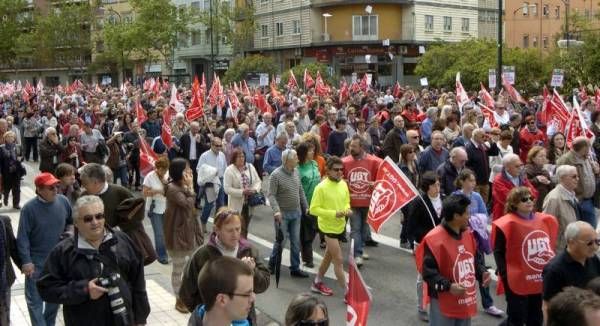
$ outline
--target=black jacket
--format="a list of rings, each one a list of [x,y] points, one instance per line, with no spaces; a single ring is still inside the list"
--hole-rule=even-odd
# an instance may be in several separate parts
[[[456,169],[448,159],[446,162],[438,167],[436,172],[439,177],[440,181],[441,191],[444,195],[449,195],[457,189],[454,183],[458,175],[458,171]]]
[[[16,276],[13,267],[10,261],[10,257],[16,266],[22,266],[21,260],[17,252],[16,241],[12,227],[10,217],[4,215],[0,215],[0,232],[3,232],[4,234],[5,243],[4,248],[0,249],[0,250],[4,250],[4,256],[5,260],[0,263],[4,265],[0,267],[5,269],[7,281],[9,286],[13,286]]]
[[[118,286],[126,305],[130,324],[146,324],[146,319],[150,311],[145,285],[143,262],[129,237],[120,231],[107,229],[108,234],[112,234],[112,238],[106,240],[100,245],[99,250],[78,246],[79,236],[70,237],[60,242],[49,255],[37,285],[40,296],[45,301],[63,305],[65,325],[106,326],[119,325],[113,318],[108,295],[104,295],[96,300],[91,300],[88,291],[88,282],[94,278],[105,277],[117,271],[121,277]]]
[[[198,159],[200,158],[200,155],[210,148],[210,141],[204,135],[200,134],[201,141],[196,143],[196,160],[192,162],[190,167],[195,173]],[[191,146],[191,140],[190,133],[188,132],[181,136],[180,141],[180,150],[179,155],[189,161],[190,150]]]
[[[414,199],[410,204],[408,211],[408,220],[407,225],[409,237],[419,244],[422,239],[428,232],[441,223],[442,217],[438,216],[427,194],[421,193],[422,200],[418,198]],[[444,199],[444,195],[440,193],[442,201]],[[432,217],[436,224],[432,226]],[[431,212],[432,216],[430,216],[428,212]],[[424,207],[426,203],[427,207]]]
[[[476,147],[472,141],[468,141],[465,146],[465,151],[466,149],[468,159],[465,165],[474,172],[476,176],[477,185],[487,185],[489,182],[490,171],[489,162],[489,156],[494,156],[499,155],[499,149],[495,143],[491,143],[491,146],[483,153],[480,149]]]

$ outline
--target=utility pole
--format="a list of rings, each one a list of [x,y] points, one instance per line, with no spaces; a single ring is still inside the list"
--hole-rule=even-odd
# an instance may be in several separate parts
[[[563,0],[563,1],[565,5],[565,38],[567,42],[566,47],[568,50],[570,41],[569,30],[569,17],[570,5],[570,1],[568,0]]]
[[[213,41],[214,36],[214,32],[213,11],[213,0],[210,0],[209,8],[210,12],[210,37],[211,65],[211,70],[212,74],[208,74],[208,80],[212,82],[212,77],[214,73],[214,39]]]
[[[498,0],[498,26],[497,31],[498,29],[497,42],[497,57],[496,80],[496,92],[498,95],[501,89],[502,79],[502,61],[503,39],[503,18],[502,20],[503,12],[503,4],[502,0]]]

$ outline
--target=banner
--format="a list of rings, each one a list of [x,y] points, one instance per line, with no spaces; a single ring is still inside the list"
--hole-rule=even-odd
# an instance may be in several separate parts
[[[516,76],[515,75],[515,67],[513,66],[502,66],[502,76],[505,82],[511,85],[514,85],[515,83]]]
[[[368,315],[372,298],[371,294],[355,262],[353,253],[354,241],[352,241],[349,259],[348,282],[348,291],[346,295],[347,307],[347,319],[346,326],[366,326],[367,324]]]
[[[551,85],[553,87],[561,87],[563,86],[564,74],[564,70],[560,69],[554,69],[552,74]]]
[[[378,233],[382,225],[394,214],[404,206],[417,197],[418,192],[412,183],[389,157],[386,157],[379,167],[372,195],[368,213],[368,224]]]
[[[494,69],[489,69],[488,76],[488,87],[489,89],[493,89],[496,88],[497,84],[496,77],[496,70]]]

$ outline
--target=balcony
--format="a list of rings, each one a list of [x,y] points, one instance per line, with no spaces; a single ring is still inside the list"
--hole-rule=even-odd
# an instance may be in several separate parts
[[[312,0],[311,3],[312,6],[317,8],[320,7],[325,7],[341,5],[355,5],[357,4],[362,5],[391,4],[410,4],[414,2],[410,0],[372,0],[367,3],[363,0]]]

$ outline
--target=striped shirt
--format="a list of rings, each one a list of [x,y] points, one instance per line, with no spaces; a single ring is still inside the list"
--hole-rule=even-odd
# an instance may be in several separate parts
[[[308,206],[304,192],[300,182],[300,178],[297,169],[290,172],[282,166],[280,166],[274,170],[270,177],[269,199],[271,207],[275,213],[283,211],[298,211],[302,206],[305,210]]]

